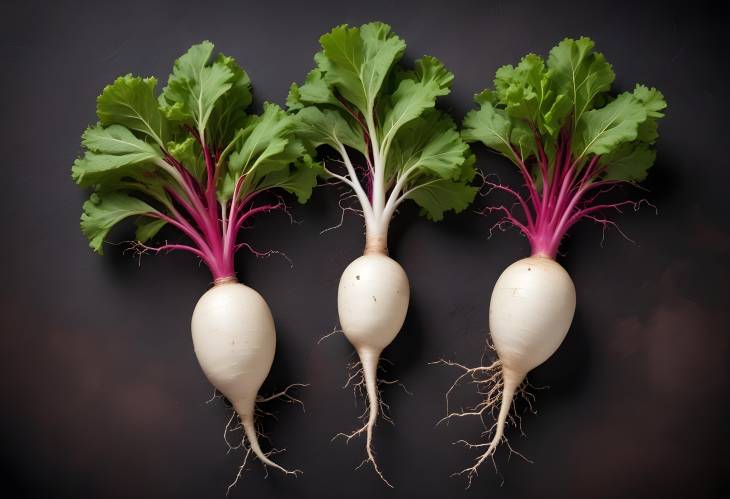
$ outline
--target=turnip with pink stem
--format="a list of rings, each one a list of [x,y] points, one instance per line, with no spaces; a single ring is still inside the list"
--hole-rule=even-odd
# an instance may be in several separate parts
[[[366,457],[362,464],[370,463],[381,478],[390,486],[375,461],[372,438],[382,401],[379,396],[377,373],[381,352],[393,341],[403,325],[409,302],[409,283],[403,268],[387,255],[387,235],[390,222],[398,207],[408,199],[415,201],[428,218],[439,221],[447,210],[461,211],[471,203],[477,189],[470,184],[474,176],[473,157],[449,116],[435,109],[436,98],[449,93],[453,75],[435,58],[426,56],[416,60],[413,69],[405,69],[399,63],[406,45],[386,24],[375,22],[358,27],[339,26],[320,38],[322,50],[315,55],[316,68],[307,75],[304,84],[292,86],[287,103],[297,114],[299,135],[311,149],[318,148],[325,159],[325,176],[351,189],[352,193],[340,201],[342,211],[357,211],[363,216],[365,224],[365,252],[347,267],[341,277],[338,294],[338,311],[343,332],[358,353],[369,406],[363,427],[344,437],[366,436]],[[345,203],[354,199],[359,208]]]
[[[480,109],[469,112],[464,121],[462,135],[468,142],[479,141],[515,164],[523,179],[525,193],[485,177],[485,185],[492,193],[501,192],[510,199],[510,205],[489,206],[484,212],[500,214],[500,219],[492,229],[513,225],[527,237],[533,254],[509,266],[498,279],[492,294],[489,316],[490,335],[498,360],[488,366],[470,368],[458,363],[442,361],[463,371],[456,384],[466,379],[477,384],[484,399],[469,411],[447,412],[446,419],[459,416],[496,413],[496,424],[486,429],[491,438],[487,443],[466,445],[483,450],[472,466],[459,473],[467,473],[469,483],[480,465],[493,455],[504,434],[515,395],[521,390],[527,373],[547,360],[561,344],[571,324],[576,304],[576,294],[572,279],[555,259],[562,238],[573,225],[584,219],[615,227],[608,215],[629,208],[638,209],[643,200],[602,201],[608,191],[622,185],[633,185],[643,180],[655,158],[654,144],[657,138],[657,121],[662,118],[666,103],[659,90],[638,84],[633,91],[614,96],[609,93],[615,74],[602,54],[594,51],[594,43],[588,38],[564,40],[551,50],[547,63],[534,53],[523,57],[517,66],[504,66],[497,71],[493,91],[486,90],[475,97]]]
[[[254,422],[257,401],[265,401],[256,395],[271,368],[275,350],[275,327],[269,307],[259,293],[237,281],[233,257],[240,247],[252,248],[247,243],[237,241],[240,230],[260,214],[278,210],[286,211],[286,203],[275,191],[292,192],[303,204],[309,197],[321,167],[310,158],[301,142],[294,136],[295,118],[274,104],[264,103],[262,115],[246,113],[251,102],[250,79],[231,57],[220,55],[212,59],[213,45],[207,41],[192,47],[176,61],[171,76],[159,96],[155,95],[156,79],[125,75],[104,89],[97,101],[98,124],[85,130],[82,140],[86,153],[74,162],[71,175],[80,186],[94,188],[94,192],[84,206],[80,225],[93,250],[102,253],[104,242],[113,226],[129,217],[136,217],[137,227],[133,248],[141,254],[175,251],[190,252],[206,264],[216,284],[201,297],[193,313],[191,326],[195,352],[206,377],[231,403],[240,418],[248,455],[252,451],[264,464],[294,474],[275,463],[260,448]],[[149,243],[166,224],[178,230],[188,240],[154,246]],[[284,391],[282,395],[290,401],[297,401]]]

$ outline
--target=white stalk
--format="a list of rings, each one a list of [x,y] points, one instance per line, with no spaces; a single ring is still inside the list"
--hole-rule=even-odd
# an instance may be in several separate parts
[[[380,221],[385,204],[385,194],[384,163],[385,159],[381,154],[380,147],[376,131],[372,117],[368,117],[367,123],[373,157],[373,166],[374,170],[373,183],[373,201],[372,206],[376,221]]]
[[[402,203],[406,196],[400,196],[401,192],[409,177],[416,169],[420,165],[417,163],[410,167],[402,174],[398,176],[398,179],[393,189],[390,194],[383,211],[381,223],[385,232],[387,232],[388,227],[396,208]]]
[[[367,195],[361,185],[351,160],[344,145],[340,144],[339,151],[342,157],[348,172],[350,179],[349,185],[353,188],[363,210],[363,214],[365,219],[366,230],[369,232],[377,226],[377,218],[374,212],[373,207],[368,199]]]

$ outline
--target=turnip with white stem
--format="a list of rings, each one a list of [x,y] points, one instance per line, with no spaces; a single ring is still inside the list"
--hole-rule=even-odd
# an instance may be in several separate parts
[[[657,138],[657,120],[662,117],[666,103],[660,91],[637,84],[634,90],[614,96],[608,93],[615,76],[602,54],[594,51],[594,43],[588,38],[566,39],[551,50],[547,63],[535,54],[526,55],[516,67],[505,66],[496,71],[495,91],[486,90],[475,97],[480,107],[465,117],[462,135],[468,141],[479,141],[516,164],[525,185],[527,196],[506,185],[484,178],[489,191],[505,193],[511,205],[490,206],[484,211],[500,213],[501,218],[492,229],[514,225],[528,238],[533,255],[509,266],[499,278],[493,290],[489,312],[489,330],[498,359],[489,366],[469,368],[459,363],[440,361],[464,370],[455,385],[466,379],[480,386],[482,401],[470,410],[447,413],[446,419],[457,416],[496,413],[496,423],[486,431],[492,434],[490,442],[467,446],[483,450],[472,466],[461,472],[467,474],[469,483],[480,465],[493,455],[504,434],[514,397],[521,389],[527,373],[547,360],[561,344],[572,322],[576,301],[575,288],[569,275],[555,260],[562,237],[578,221],[588,219],[608,227],[617,225],[606,217],[606,212],[621,212],[623,208],[638,209],[642,201],[610,199],[602,202],[607,192],[621,185],[632,185],[644,179],[655,158],[654,144]]]
[[[74,162],[71,176],[81,186],[96,189],[83,207],[81,226],[93,249],[102,254],[102,245],[112,227],[128,217],[136,217],[138,223],[133,248],[141,254],[175,251],[190,252],[205,263],[213,275],[214,286],[202,296],[194,310],[191,326],[195,352],[206,377],[230,402],[240,417],[248,452],[253,452],[264,464],[292,474],[274,462],[260,448],[254,423],[257,394],[273,363],[276,337],[271,311],[259,293],[235,280],[234,255],[239,248],[245,247],[262,257],[265,253],[255,251],[246,242],[238,242],[238,232],[258,214],[287,208],[283,199],[275,195],[276,189],[295,194],[303,204],[309,197],[321,167],[312,161],[301,142],[294,137],[295,119],[277,106],[266,102],[261,116],[246,113],[251,102],[250,79],[231,57],[220,55],[211,60],[214,45],[207,41],[194,46],[176,61],[166,87],[155,96],[156,79],[125,75],[104,89],[97,101],[98,124],[87,129],[82,136],[85,155]],[[152,246],[148,242],[165,224],[175,228],[189,240]],[[297,401],[285,391],[282,395],[290,401]]]
[[[474,176],[473,159],[468,146],[459,135],[453,122],[446,114],[435,109],[436,98],[449,93],[453,75],[435,58],[426,56],[416,61],[413,69],[408,70],[398,65],[406,44],[383,23],[375,22],[358,27],[339,26],[320,38],[322,50],[314,56],[317,67],[308,74],[304,84],[292,86],[287,103],[291,109],[297,111],[299,136],[313,149],[317,147],[326,159],[325,173],[329,178],[350,188],[360,208],[340,203],[341,209],[361,212],[365,223],[365,253],[347,267],[341,277],[338,294],[338,311],[343,332],[359,355],[369,407],[363,427],[344,437],[349,439],[362,433],[366,434],[366,460],[389,486],[375,460],[372,442],[373,431],[381,404],[378,387],[377,372],[380,354],[394,339],[403,325],[409,302],[408,278],[401,266],[387,255],[388,227],[397,208],[407,199],[413,199],[428,218],[439,221],[447,210],[462,211],[473,200],[476,189],[469,185]]]

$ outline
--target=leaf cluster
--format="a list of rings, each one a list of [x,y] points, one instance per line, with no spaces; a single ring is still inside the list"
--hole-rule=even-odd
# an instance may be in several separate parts
[[[96,112],[99,122],[85,131],[82,137],[83,155],[72,165],[72,177],[78,185],[96,190],[84,205],[81,226],[93,249],[101,253],[103,241],[112,227],[129,216],[147,217],[138,220],[137,240],[144,243],[166,224],[162,216],[173,216],[178,209],[176,199],[191,204],[208,202],[203,193],[210,191],[212,200],[224,206],[233,199],[236,184],[241,183],[236,194],[241,200],[254,193],[273,188],[280,188],[296,195],[301,203],[309,198],[321,167],[307,154],[303,143],[295,135],[295,118],[274,104],[265,103],[261,115],[248,112],[252,99],[250,77],[232,58],[221,54],[213,58],[213,44],[206,41],[192,47],[176,61],[166,85],[158,95],[156,78],[143,78],[129,74],[118,78],[105,88],[97,100]]]
[[[632,91],[613,96],[610,92],[615,75],[611,66],[602,54],[594,50],[594,41],[583,37],[577,40],[566,38],[550,51],[547,61],[535,54],[528,54],[515,66],[509,65],[499,68],[495,76],[493,90],[486,90],[474,97],[480,108],[465,116],[463,136],[468,141],[479,141],[513,161],[518,161],[537,156],[542,148],[552,163],[561,140],[568,140],[572,158],[578,171],[593,157],[600,156],[602,177],[607,180],[638,182],[643,180],[655,159],[654,145],[658,136],[657,123],[667,105],[662,94],[657,89],[639,85]]]
[[[458,132],[456,125],[447,114],[435,108],[437,98],[448,94],[454,77],[435,57],[425,56],[415,61],[413,68],[407,69],[400,63],[407,45],[385,23],[373,22],[360,27],[338,26],[320,38],[321,50],[314,57],[316,66],[307,76],[303,84],[292,84],[287,102],[288,108],[297,112],[300,129],[299,133],[310,150],[327,145],[341,153],[344,149],[358,151],[364,158],[375,182],[381,182],[383,189],[399,184],[406,198],[414,200],[429,219],[440,220],[447,210],[462,211],[473,199],[477,188],[470,185],[475,175],[474,160],[469,148]],[[382,177],[378,178],[377,169],[382,169]]]

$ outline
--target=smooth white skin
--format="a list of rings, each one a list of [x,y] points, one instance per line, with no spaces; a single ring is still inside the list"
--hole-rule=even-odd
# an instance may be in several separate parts
[[[491,298],[489,318],[490,333],[496,350],[505,368],[524,375],[547,360],[557,349],[564,339],[571,324],[576,306],[576,295],[573,281],[560,264],[547,257],[533,256],[515,262],[504,271],[496,282]]]
[[[474,470],[487,458],[493,454],[503,435],[505,425],[515,392],[528,372],[543,363],[555,352],[566,336],[573,318],[576,304],[576,295],[573,281],[561,265],[550,258],[541,256],[532,256],[513,263],[499,276],[492,293],[489,316],[490,333],[498,356],[502,364],[503,387],[501,404],[494,435],[486,451],[477,461]]]
[[[283,468],[269,460],[260,449],[254,425],[254,415],[257,393],[269,372],[274,358],[276,343],[276,336],[273,318],[267,303],[257,291],[237,282],[226,282],[214,286],[200,298],[193,313],[191,327],[194,349],[201,368],[212,385],[230,401],[240,417],[244,431],[253,451],[262,462],[286,472]]]
[[[366,350],[377,355],[392,342],[402,327],[406,316],[410,295],[408,278],[404,270],[396,261],[381,253],[370,253],[357,258],[346,268],[341,277],[338,292],[338,308],[340,323],[345,335],[358,352]]]
[[[372,450],[372,439],[373,429],[377,420],[379,407],[377,380],[377,368],[380,354],[396,337],[403,325],[409,304],[410,292],[407,275],[400,265],[382,252],[369,252],[353,261],[344,271],[340,280],[338,292],[338,309],[340,321],[344,334],[357,351],[362,367],[369,405],[368,420],[366,426],[366,449],[368,457],[376,471],[387,484],[392,487],[379,470]]]

